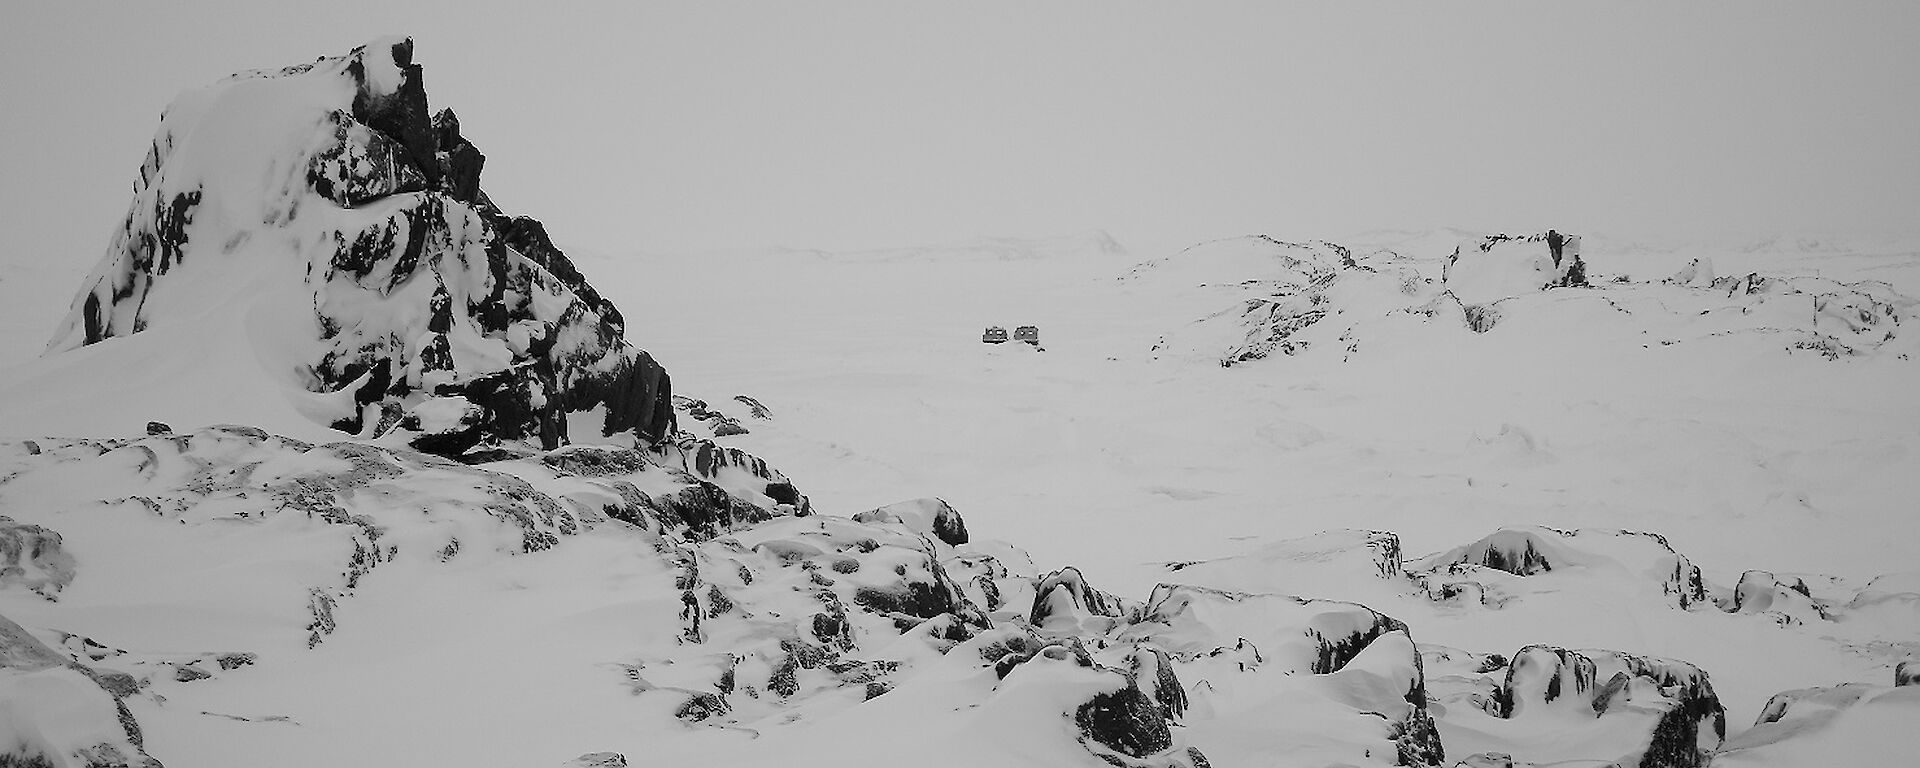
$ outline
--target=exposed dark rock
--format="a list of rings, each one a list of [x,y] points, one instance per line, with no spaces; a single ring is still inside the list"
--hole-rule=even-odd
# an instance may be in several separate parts
[[[423,191],[427,186],[426,176],[414,163],[407,149],[398,142],[343,111],[335,111],[332,115],[334,144],[313,154],[307,169],[307,182],[315,192],[343,207],[353,207],[394,194]]]
[[[479,184],[486,157],[461,134],[458,119],[451,108],[441,110],[434,117],[432,123],[439,151],[437,163],[441,174],[441,188],[454,199],[471,204],[478,203],[481,197]]]
[[[1178,721],[1188,706],[1188,697],[1173,668],[1172,659],[1162,650],[1145,646],[1137,646],[1129,655],[1129,676],[1142,691],[1148,693],[1160,707],[1165,718]]]
[[[146,427],[146,435],[160,435],[172,433],[172,428],[163,422],[149,421]]]
[[[1137,686],[1129,685],[1117,691],[1098,694],[1075,711],[1075,723],[1085,737],[1123,755],[1138,758],[1168,750],[1173,744],[1166,720],[1157,704],[1144,695]]]
[[[1920,685],[1920,662],[1914,661],[1902,661],[1897,664],[1894,671],[1894,686],[1898,687]]]
[[[413,41],[409,38],[389,45],[387,51],[356,49],[347,70],[359,86],[352,105],[352,112],[355,119],[394,139],[403,147],[409,162],[424,175],[430,185],[438,182],[439,170],[436,158],[437,148],[420,66],[413,62]],[[390,57],[390,65],[399,69],[402,79],[398,88],[385,93],[367,73],[367,68],[389,65],[374,57]]]
[[[674,714],[679,719],[691,722],[697,722],[729,712],[731,708],[723,697],[714,693],[701,692],[691,695]]]

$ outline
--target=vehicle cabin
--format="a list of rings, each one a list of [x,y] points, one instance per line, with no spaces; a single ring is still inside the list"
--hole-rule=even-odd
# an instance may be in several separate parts
[[[1037,346],[1039,343],[1039,333],[1036,326],[1027,325],[1017,327],[1013,333],[1013,340],[1023,342]]]
[[[984,330],[982,340],[984,343],[995,344],[1003,343],[1009,340],[1008,333],[1003,327],[995,326],[989,326]]]

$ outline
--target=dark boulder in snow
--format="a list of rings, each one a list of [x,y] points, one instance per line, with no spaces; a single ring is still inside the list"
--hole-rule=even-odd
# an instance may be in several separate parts
[[[478,410],[439,430],[423,430],[417,448],[454,456],[483,440],[525,440],[549,449],[569,441],[567,414],[598,410],[602,435],[631,434],[641,443],[660,441],[675,428],[669,376],[648,354],[626,344],[624,321],[531,218],[502,215],[478,188],[482,160],[449,111],[432,118],[411,40],[387,39],[313,64],[241,74],[181,98],[168,108],[141,172],[127,218],[48,348],[51,354],[163,326],[215,334],[220,326],[258,328],[262,342],[221,353],[262,358],[260,367],[307,404],[300,412],[343,431],[372,436],[401,425],[398,413],[411,413],[435,398],[461,398]],[[446,420],[439,414],[416,414],[413,422]]]

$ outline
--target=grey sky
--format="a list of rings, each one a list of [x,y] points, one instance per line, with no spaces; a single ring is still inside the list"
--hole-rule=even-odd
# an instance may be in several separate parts
[[[435,106],[453,106],[488,161],[485,185],[507,210],[542,217],[563,245],[609,251],[791,246],[849,248],[946,242],[980,235],[1035,236],[1104,228],[1139,252],[1254,231],[1309,238],[1375,227],[1555,228],[1655,237],[1737,237],[1774,232],[1912,233],[1920,223],[1920,45],[1920,3],[1455,4],[1291,3],[650,3],[591,6],[469,2],[400,8],[335,0],[325,3],[9,3],[0,71],[0,226],[8,245],[92,264],[108,240],[161,109],[176,93],[236,70],[287,64],[341,52],[380,34],[413,34]]]

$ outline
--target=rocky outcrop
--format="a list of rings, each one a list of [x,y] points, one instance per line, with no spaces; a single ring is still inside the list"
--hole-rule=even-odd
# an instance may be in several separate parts
[[[1618,572],[1656,584],[1661,592],[1675,607],[1686,608],[1708,600],[1700,569],[1674,550],[1664,537],[1653,533],[1611,530],[1565,530],[1541,527],[1512,527],[1498,530],[1475,542],[1426,558],[1415,565],[1416,577],[1426,583],[1430,595],[1439,600],[1470,599],[1485,606],[1497,607],[1507,598],[1526,590],[1525,585],[1512,579],[1542,578],[1550,574],[1599,573]]]
[[[1110,627],[1128,611],[1120,598],[1089,586],[1078,569],[1069,566],[1046,575],[1038,581],[1035,588],[1035,598],[1028,616],[1029,623],[1037,629],[1078,632],[1090,627]]]
[[[236,76],[178,101],[167,112],[142,170],[128,217],[48,349],[55,353],[156,327],[205,321],[205,305],[222,306],[219,283],[290,288],[312,298],[309,306],[279,302],[259,308],[243,322],[259,324],[259,312],[287,313],[274,327],[311,326],[315,337],[281,342],[319,350],[286,387],[352,395],[329,400],[334,428],[368,437],[398,428],[417,435],[415,447],[453,457],[487,441],[527,441],[549,449],[569,441],[567,413],[598,410],[600,436],[629,434],[642,443],[658,442],[674,431],[670,377],[649,355],[626,344],[622,316],[552,243],[539,222],[498,212],[479,186],[484,157],[460,132],[459,120],[448,110],[432,117],[411,40],[389,39],[307,65]],[[230,135],[250,135],[244,146],[219,144]]]
[[[75,662],[36,639],[18,624],[0,615],[0,712],[9,713],[6,722],[0,722],[0,731],[11,738],[0,739],[0,766],[75,766],[79,768],[160,768],[161,763],[145,753],[142,730],[121,698],[133,692],[114,678]]]
[[[889,505],[855,515],[854,520],[867,523],[887,523],[901,525],[917,533],[934,537],[951,546],[959,546],[968,543],[968,535],[964,521],[958,512],[942,498],[922,498]]]
[[[1515,654],[1495,695],[1500,719],[1548,718],[1557,723],[1585,719],[1595,721],[1591,727],[1614,736],[1607,743],[1637,745],[1617,762],[1653,768],[1695,768],[1705,765],[1726,734],[1724,711],[1705,673],[1688,663],[1608,651],[1574,651],[1538,645],[1525,647]]]
[[[1375,296],[1398,296],[1418,292],[1418,278],[1396,266],[1361,264],[1347,247],[1327,241],[1288,242],[1260,235],[1201,244],[1175,255],[1140,265],[1126,279],[1130,281],[1174,281],[1184,288],[1190,283],[1218,297],[1220,308],[1159,339],[1150,350],[1155,354],[1210,358],[1225,368],[1273,356],[1302,354],[1314,345],[1302,331],[1349,312],[1372,313]]]
[[[16,584],[49,600],[57,599],[57,594],[75,577],[75,560],[65,551],[59,534],[42,526],[22,524],[0,515],[0,590]]]
[[[1558,252],[1551,248],[1548,232],[1521,236],[1497,234],[1474,237],[1462,240],[1445,263],[1442,280],[1443,287],[1466,307],[1485,307],[1507,298],[1526,295],[1557,287],[1586,286],[1586,268],[1580,254],[1580,235],[1568,235]]]

